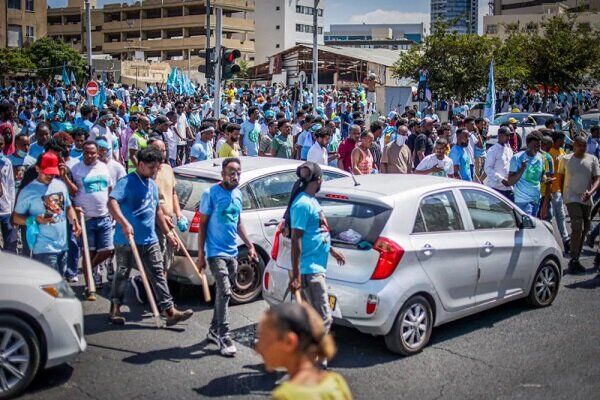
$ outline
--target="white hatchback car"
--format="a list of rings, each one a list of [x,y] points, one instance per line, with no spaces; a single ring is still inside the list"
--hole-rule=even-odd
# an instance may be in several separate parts
[[[332,245],[346,255],[347,265],[339,266],[330,256],[326,277],[330,301],[335,323],[353,327],[364,333],[384,336],[389,349],[399,354],[410,355],[419,351],[428,343],[433,327],[516,299],[527,297],[532,305],[540,307],[550,305],[556,297],[562,274],[562,253],[549,224],[523,214],[518,207],[484,186],[463,181],[430,176],[408,175],[371,175],[356,177],[357,185],[350,177],[324,183],[317,196],[329,225]],[[263,298],[271,305],[287,300],[291,257],[290,240],[277,233],[272,260],[267,266],[263,279]]]
[[[84,336],[83,314],[82,305],[73,292],[56,271],[36,261],[10,254],[0,252],[0,399],[14,396],[26,388],[41,369],[55,366],[69,361],[85,350],[87,345]]]
[[[239,187],[243,196],[243,205],[242,220],[248,234],[260,257],[258,263],[250,263],[247,256],[247,250],[239,237],[237,243],[239,248],[238,269],[232,288],[232,302],[239,304],[250,302],[260,296],[262,289],[261,281],[264,268],[270,259],[271,245],[278,223],[282,219],[293,185],[297,179],[295,172],[302,161],[277,158],[253,157],[240,157],[242,170]],[[221,180],[222,158],[187,164],[174,169],[176,180],[176,190],[182,212],[191,223],[188,231],[180,234],[187,249],[194,259],[197,257],[197,236],[200,215],[198,211],[199,202],[204,191]],[[178,254],[168,274],[170,280],[187,284],[200,285],[197,275],[183,254]],[[336,168],[323,166],[324,180],[339,179],[350,175]],[[210,285],[214,282],[208,267],[206,272]]]
[[[533,131],[541,129],[545,127],[545,122],[549,119],[554,118],[553,114],[541,113],[534,113],[521,112],[517,113],[500,113],[496,114],[494,120],[489,124],[488,133],[489,138],[486,145],[491,146],[497,142],[498,131],[501,125],[507,122],[511,117],[518,121],[517,129],[518,137],[517,136],[519,149],[525,147],[526,141],[526,136]]]

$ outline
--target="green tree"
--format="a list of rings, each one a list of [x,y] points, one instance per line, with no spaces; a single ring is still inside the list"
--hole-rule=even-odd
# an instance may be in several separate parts
[[[242,60],[237,63],[240,68],[240,72],[237,75],[238,78],[244,79],[248,78],[249,73],[249,69],[250,67],[248,61],[244,60]]]
[[[5,48],[0,50],[0,75],[7,75],[19,72],[26,72],[34,70],[36,66],[24,51],[19,48],[11,49]]]
[[[86,62],[79,52],[63,42],[54,40],[47,38],[43,38],[36,41],[24,51],[37,66],[39,68],[38,75],[44,78],[50,77],[61,73],[62,67],[64,63],[69,69],[74,71],[77,79],[81,79],[85,75],[86,67]]]
[[[419,71],[422,67],[427,68],[428,85],[433,94],[441,98],[456,97],[461,100],[475,96],[486,86],[489,64],[495,52],[501,44],[499,40],[485,36],[481,36],[473,34],[461,35],[455,32],[447,33],[446,29],[436,29],[434,33],[426,38],[422,44],[414,46],[400,57],[393,67],[394,77],[418,79]]]

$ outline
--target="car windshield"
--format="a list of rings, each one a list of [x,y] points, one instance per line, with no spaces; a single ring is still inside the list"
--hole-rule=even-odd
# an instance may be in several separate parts
[[[531,115],[532,118],[536,121],[536,125],[544,125],[547,120],[551,118],[553,118],[553,116],[549,115]]]
[[[507,113],[509,114],[504,114],[496,117],[492,123],[490,124],[493,125],[501,125],[507,122],[510,118],[514,118],[518,121],[520,122],[524,119],[530,114],[526,113]]]
[[[199,203],[202,193],[208,188],[218,183],[218,180],[201,177],[196,177],[178,174],[175,174],[176,180],[176,185],[175,189],[181,209],[195,212],[198,208]]]
[[[392,210],[381,206],[347,201],[330,200],[322,198],[318,200],[321,205],[329,226],[332,244],[340,247],[355,248],[366,250],[371,249],[373,245],[379,236],[388,220]]]
[[[590,130],[592,126],[599,125],[600,125],[600,113],[596,113],[592,114],[582,115],[582,121],[583,127],[586,131]]]

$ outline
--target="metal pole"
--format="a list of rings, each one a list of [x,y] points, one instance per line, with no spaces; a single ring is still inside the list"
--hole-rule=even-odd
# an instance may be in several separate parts
[[[88,74],[88,82],[93,79],[92,72],[92,48],[91,25],[91,13],[90,0],[85,0],[86,22],[86,42],[87,52]],[[88,104],[91,104],[92,98],[88,95]]]
[[[216,20],[215,41],[215,50],[217,62],[215,68],[214,101],[213,106],[214,114],[213,112],[215,118],[218,118],[220,114],[220,106],[221,72],[221,47],[222,25],[222,8],[215,7]]]
[[[206,52],[207,56],[209,54],[209,50],[211,46],[211,25],[210,21],[211,13],[211,2],[210,0],[206,0]],[[207,91],[209,94],[209,79],[210,78],[206,77],[206,85]],[[209,57],[205,57],[205,64],[206,62]],[[206,65],[207,70],[208,69],[208,65]]]
[[[317,113],[316,112],[318,105],[318,46],[318,22],[317,24],[318,12],[317,10],[320,0],[314,0],[313,19],[313,66],[312,70],[313,80],[313,112]]]

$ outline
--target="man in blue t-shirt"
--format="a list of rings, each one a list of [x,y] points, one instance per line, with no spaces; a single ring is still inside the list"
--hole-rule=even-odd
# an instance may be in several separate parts
[[[234,279],[236,274],[238,253],[237,236],[241,238],[248,250],[248,256],[250,260],[259,260],[253,244],[249,239],[241,220],[242,204],[242,193],[238,188],[241,171],[241,164],[239,158],[226,158],[222,164],[222,181],[206,190],[203,194],[199,205],[200,223],[198,235],[198,254],[197,265],[200,270],[205,269],[207,260],[216,284],[216,289],[213,318],[206,338],[217,345],[222,355],[231,356],[236,355],[236,349],[229,335],[228,306],[231,295],[231,283]]]
[[[542,138],[542,134],[538,131],[533,131],[527,135],[526,140],[527,150],[518,153],[511,159],[508,180],[509,186],[514,186],[514,200],[516,205],[527,214],[536,217],[539,211],[541,195],[541,182],[545,180],[545,175],[544,158],[540,153],[540,149]]]
[[[293,187],[298,189],[290,194],[293,200],[285,218],[290,222],[292,250],[292,279],[289,286],[292,291],[302,290],[302,296],[319,314],[323,319],[326,332],[330,329],[333,319],[328,297],[325,276],[329,253],[333,256],[341,266],[345,263],[345,257],[340,253],[330,246],[330,238],[327,222],[315,197],[321,186],[322,180],[322,170],[318,164],[311,162],[305,162],[296,171],[300,182]]]
[[[457,178],[468,181],[472,181],[471,164],[471,159],[467,150],[469,143],[470,134],[468,130],[464,128],[459,128],[456,132],[456,145],[453,146],[450,152],[449,156],[453,163],[454,167],[454,177]]]
[[[248,120],[247,120],[241,124],[241,130],[243,149],[246,152],[245,155],[254,157],[258,156],[259,145],[261,134],[261,127],[258,121],[260,113],[257,107],[253,106],[248,109]]]
[[[67,217],[73,227],[73,232],[77,237],[82,232],[79,224],[65,183],[59,179],[59,157],[53,151],[48,151],[41,156],[36,163],[37,178],[22,188],[18,196],[13,216],[14,222],[18,225],[23,225],[27,227],[26,235],[28,244],[33,254],[33,258],[51,267],[63,276],[66,270],[67,262],[68,239],[67,234]]]
[[[155,228],[157,224],[176,250],[179,244],[174,236],[173,223],[165,217],[159,204],[158,187],[154,180],[164,157],[161,151],[148,146],[137,153],[137,162],[135,170],[119,180],[110,194],[108,206],[111,214],[117,222],[114,239],[115,251],[118,268],[113,281],[111,297],[110,320],[114,325],[123,325],[125,321],[120,312],[120,307],[123,303],[126,284],[131,270],[135,262],[130,242],[132,236],[157,300],[158,308],[166,319],[166,325],[171,326],[188,319],[193,315],[192,310],[179,311],[175,307],[166,280],[162,254]]]

